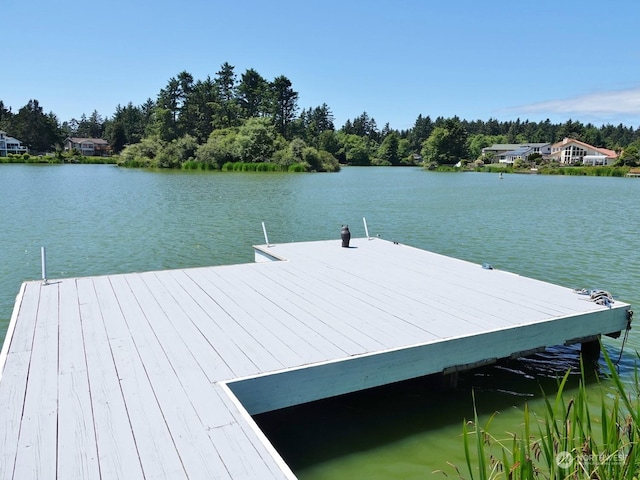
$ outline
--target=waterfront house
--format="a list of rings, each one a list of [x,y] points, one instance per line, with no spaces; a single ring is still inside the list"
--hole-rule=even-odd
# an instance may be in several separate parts
[[[511,164],[517,159],[525,159],[532,154],[540,154],[544,158],[548,157],[551,152],[551,145],[548,143],[525,143],[521,144],[493,144],[492,146],[483,148],[482,153],[483,157],[491,154],[494,161],[498,160],[498,163]]]
[[[5,131],[0,131],[0,157],[5,157],[9,154],[19,154],[28,153],[28,148],[22,145],[22,143],[17,139],[13,137],[7,135]]]
[[[111,148],[109,144],[106,140],[97,138],[88,138],[70,137],[65,140],[65,151],[71,151],[75,149],[84,156],[108,156],[111,152]]]
[[[506,153],[520,148],[520,144],[493,144],[492,146],[483,148],[482,151],[482,156],[486,158],[487,157],[491,157],[496,160]]]
[[[611,165],[617,161],[618,155],[615,151],[604,148],[596,147],[572,138],[564,138],[563,140],[552,145],[550,158],[557,161],[562,164],[573,164],[580,163],[584,165]]]

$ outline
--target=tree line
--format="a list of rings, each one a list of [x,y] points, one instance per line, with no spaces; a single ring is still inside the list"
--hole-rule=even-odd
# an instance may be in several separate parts
[[[468,120],[419,115],[411,128],[402,130],[392,129],[387,122],[382,128],[365,112],[336,128],[333,115],[327,103],[299,110],[299,94],[284,74],[268,81],[254,69],[248,69],[238,77],[235,67],[225,62],[215,76],[196,81],[189,72],[183,71],[172,77],[153,99],[149,97],[142,105],[118,105],[112,115],[105,117],[95,110],[88,116],[61,122],[53,112],[45,113],[38,101],[33,99],[15,113],[0,100],[0,129],[19,139],[34,153],[61,152],[65,137],[105,138],[124,163],[164,167],[194,166],[218,168],[229,162],[270,162],[285,166],[298,165],[307,170],[336,170],[340,164],[363,165],[413,165],[421,161],[440,165],[479,159],[483,148],[495,143],[554,143],[566,137],[574,138],[596,146],[624,152],[623,161],[630,165],[640,162],[640,134],[633,127],[585,124],[572,119],[560,124],[529,121]]]

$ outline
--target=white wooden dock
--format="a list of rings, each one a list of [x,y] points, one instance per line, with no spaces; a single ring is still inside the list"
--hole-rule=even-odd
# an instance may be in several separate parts
[[[627,327],[629,305],[618,301],[609,307],[596,304],[569,289],[379,239],[352,239],[351,248],[342,248],[340,240],[255,247],[259,255],[287,260],[250,264],[67,279],[25,283],[21,288],[0,359],[0,479],[281,479],[296,478],[254,423],[249,415],[418,376],[459,368],[544,347],[623,330]]]

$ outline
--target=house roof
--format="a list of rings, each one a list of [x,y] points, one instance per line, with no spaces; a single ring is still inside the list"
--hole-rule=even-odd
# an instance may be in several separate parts
[[[547,143],[521,143],[519,144],[493,144],[492,146],[483,148],[483,151],[500,151],[509,152],[517,150],[521,148],[537,147],[540,148],[551,144]]]
[[[533,147],[529,146],[521,146],[521,147],[505,153],[502,155],[509,156],[519,156],[524,155],[531,151]]]
[[[14,137],[9,136],[5,131],[0,130],[0,137],[4,140],[8,142],[14,141],[12,142],[22,143],[21,141]]]
[[[540,143],[531,143],[523,144],[523,146],[538,147],[543,147],[551,144],[547,142],[542,142]]]
[[[507,151],[514,150],[520,147],[522,145],[520,144],[494,144],[489,147],[485,147],[485,150],[494,150]]]
[[[99,145],[108,145],[108,142],[106,140],[99,138],[93,138],[73,137],[69,137],[67,140],[71,141],[73,143],[78,143],[76,144],[85,143],[93,143]]]

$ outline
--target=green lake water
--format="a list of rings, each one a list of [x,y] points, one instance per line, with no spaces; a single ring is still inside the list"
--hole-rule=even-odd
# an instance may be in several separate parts
[[[353,236],[364,236],[362,217],[367,219],[370,234],[477,263],[489,263],[498,268],[570,287],[608,289],[618,298],[636,306],[640,304],[640,236],[640,179],[525,175],[507,175],[501,181],[496,174],[433,173],[416,168],[345,168],[338,174],[276,174],[200,172],[156,172],[87,165],[0,165],[0,262],[0,338],[4,337],[21,281],[40,278],[40,246],[47,246],[48,278],[54,278],[249,262],[254,259],[251,245],[264,243],[261,222],[266,224],[271,243],[339,238],[341,224],[348,224]],[[447,462],[458,465],[465,476],[461,434],[463,421],[472,414],[471,390],[475,391],[478,407],[484,419],[498,410],[492,432],[519,431],[525,401],[538,406],[540,386],[553,390],[556,376],[579,364],[575,348],[557,348],[530,358],[507,362],[464,374],[456,391],[441,391],[434,378],[427,378],[279,412],[257,419],[300,479],[404,479],[447,478],[438,469],[457,479],[455,471]],[[621,373],[630,378],[636,348],[640,348],[640,334],[632,329],[621,363]],[[607,350],[617,358],[622,340],[606,340]]]

